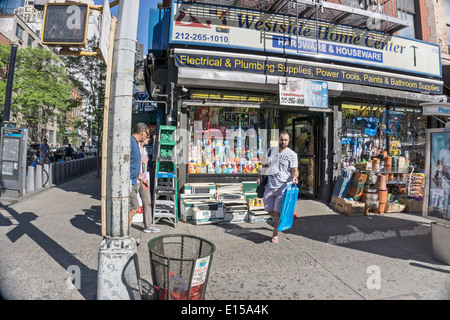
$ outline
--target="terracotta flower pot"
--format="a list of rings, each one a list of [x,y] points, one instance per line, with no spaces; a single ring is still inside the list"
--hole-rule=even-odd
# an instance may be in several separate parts
[[[386,175],[380,174],[377,177],[377,183],[375,184],[375,188],[381,190],[385,190],[386,188],[386,179],[387,181]]]
[[[384,161],[385,168],[386,167],[392,167],[392,157],[388,156],[385,156]]]
[[[378,212],[380,214],[381,214],[385,213],[386,203],[379,203]]]
[[[380,203],[385,203],[387,202],[387,198],[388,190],[378,190],[378,199]]]

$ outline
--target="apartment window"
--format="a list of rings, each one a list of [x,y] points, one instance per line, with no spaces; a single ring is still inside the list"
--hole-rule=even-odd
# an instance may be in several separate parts
[[[407,20],[410,26],[399,31],[398,34],[399,35],[404,37],[416,39],[416,31],[415,24],[416,26],[415,19],[416,21],[415,10],[415,1],[399,1],[397,2],[398,8],[398,17],[402,19]]]
[[[24,40],[23,39],[24,28],[17,24],[16,29],[16,35],[20,40]]]
[[[28,47],[32,48],[33,47],[34,39],[31,35],[28,35],[27,46]]]
[[[49,130],[49,141],[47,142],[52,143],[54,142],[54,132],[53,130]]]

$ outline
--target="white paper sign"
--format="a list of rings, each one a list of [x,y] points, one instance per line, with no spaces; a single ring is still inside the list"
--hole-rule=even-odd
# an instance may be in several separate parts
[[[303,106],[317,108],[328,108],[328,82],[303,79],[288,79],[281,82],[279,86],[280,90],[280,105]]]
[[[205,282],[207,274],[210,258],[210,256],[209,256],[205,258],[197,259],[195,263],[195,267],[193,277],[191,283],[191,287],[197,286],[202,284]]]

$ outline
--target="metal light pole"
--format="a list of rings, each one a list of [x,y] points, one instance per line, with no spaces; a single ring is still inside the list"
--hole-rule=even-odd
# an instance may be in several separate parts
[[[16,56],[18,45],[16,44],[11,44],[10,61],[9,65],[7,81],[5,97],[4,108],[3,119],[3,123],[8,123],[10,119],[11,98],[12,96],[13,83],[15,67]]]
[[[133,84],[134,65],[136,50],[137,27],[139,8],[139,0],[120,0],[118,14],[111,85],[111,99],[108,123],[108,132],[104,132],[104,139],[108,139],[107,150],[107,160],[103,167],[106,172],[106,193],[105,197],[106,215],[106,235],[100,245],[99,254],[97,293],[97,298],[101,300],[117,300],[140,299],[137,259],[137,243],[130,235],[129,220],[130,165],[130,146]]]

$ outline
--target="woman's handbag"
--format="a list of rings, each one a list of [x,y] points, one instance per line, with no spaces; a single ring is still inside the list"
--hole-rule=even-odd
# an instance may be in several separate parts
[[[281,211],[280,216],[280,220],[277,229],[280,232],[291,228],[292,226],[299,190],[296,185],[291,183],[291,184],[287,186],[284,192],[283,198],[283,202]]]
[[[265,187],[268,181],[268,177],[269,176],[265,175],[261,177],[261,180],[259,185],[258,185],[256,189],[258,199],[259,198],[263,198],[264,196]]]

